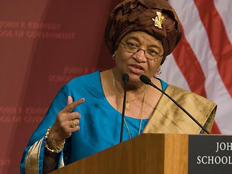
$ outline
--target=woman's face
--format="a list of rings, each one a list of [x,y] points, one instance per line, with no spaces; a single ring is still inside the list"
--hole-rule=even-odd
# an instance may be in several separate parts
[[[130,80],[130,82],[140,83],[139,77],[143,74],[149,77],[150,78],[154,76],[157,72],[159,70],[160,64],[161,63],[164,51],[161,42],[150,35],[144,32],[138,31],[134,32],[132,32],[126,35],[121,41],[115,53],[115,66],[116,70],[120,73],[120,75],[124,73],[128,73]]]

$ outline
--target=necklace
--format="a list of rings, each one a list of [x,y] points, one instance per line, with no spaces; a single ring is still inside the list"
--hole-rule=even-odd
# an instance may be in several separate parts
[[[146,85],[145,87],[142,101],[142,106],[140,112],[139,116],[140,115],[141,116],[143,112],[143,110],[145,99],[146,89]],[[125,118],[124,116],[124,120],[128,133],[128,134],[131,140],[132,136],[127,123]],[[139,135],[141,134],[141,130],[143,119],[140,119],[140,122],[138,134]],[[113,77],[113,85],[115,89],[119,92],[118,88],[116,86],[115,80]],[[129,101],[126,101],[126,109],[129,109]],[[130,102],[136,100],[137,98],[132,99],[134,100],[130,100]]]
[[[127,100],[126,103],[126,109],[129,110],[130,108],[130,103],[138,99],[137,98],[137,97],[134,98],[130,100]],[[113,85],[115,89],[116,89],[119,94],[120,95],[121,95],[120,91],[116,84],[115,79],[113,76]],[[145,85],[144,94],[142,95],[145,95],[146,86]],[[143,96],[143,97],[144,97],[145,96]]]

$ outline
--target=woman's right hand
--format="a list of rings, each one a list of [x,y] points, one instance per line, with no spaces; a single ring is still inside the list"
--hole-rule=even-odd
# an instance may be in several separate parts
[[[67,104],[65,108],[58,113],[57,118],[54,124],[51,128],[49,134],[47,138],[47,143],[50,144],[49,142],[55,141],[57,143],[55,144],[60,144],[64,142],[66,138],[70,137],[72,133],[80,129],[79,122],[81,115],[77,112],[72,112],[74,108],[81,104],[85,101],[84,98],[82,98],[74,102],[71,96],[68,96],[67,100]]]

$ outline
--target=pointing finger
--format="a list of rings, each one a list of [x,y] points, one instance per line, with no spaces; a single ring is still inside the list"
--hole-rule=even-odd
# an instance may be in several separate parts
[[[83,103],[85,100],[86,99],[82,98],[78,100],[67,105],[62,111],[65,112],[72,112],[74,108]]]
[[[70,96],[68,96],[67,101],[67,105],[71,104],[72,102],[73,104],[73,98]]]

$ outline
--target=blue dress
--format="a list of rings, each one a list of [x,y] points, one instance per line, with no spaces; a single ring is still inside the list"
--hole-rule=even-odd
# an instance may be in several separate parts
[[[70,163],[81,159],[106,149],[119,143],[120,137],[121,113],[111,106],[104,94],[102,87],[99,71],[93,73],[78,77],[72,80],[64,86],[61,89],[53,101],[45,117],[31,137],[24,153],[21,163],[21,173],[25,173],[25,171],[38,171],[35,173],[42,173],[45,135],[47,129],[55,123],[57,114],[60,111],[66,106],[68,96],[72,96],[74,101],[75,101],[81,98],[85,98],[85,102],[75,108],[74,111],[81,113],[80,126],[80,130],[73,133],[71,137],[66,141],[64,150],[61,154],[61,159],[64,163],[66,165]],[[140,124],[140,119],[133,118],[128,116],[125,116],[126,121],[132,137],[134,137],[138,135]],[[123,136],[123,141],[127,141],[130,137],[127,129],[124,123]],[[142,119],[141,132],[143,131],[149,119]],[[161,80],[162,88],[164,91],[168,84]]]

